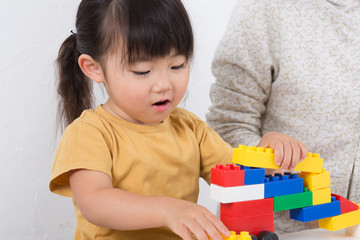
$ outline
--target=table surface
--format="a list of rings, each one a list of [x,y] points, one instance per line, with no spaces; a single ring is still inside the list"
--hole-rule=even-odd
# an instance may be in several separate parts
[[[313,230],[308,230],[299,232],[283,234],[279,235],[279,239],[282,240],[320,240],[326,240],[355,240],[360,240],[360,237],[355,237],[347,235],[346,236],[345,230],[341,230],[333,232],[328,230],[322,229],[311,229]]]

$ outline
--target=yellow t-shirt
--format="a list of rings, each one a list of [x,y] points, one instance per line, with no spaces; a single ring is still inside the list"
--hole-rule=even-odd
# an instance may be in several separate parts
[[[230,163],[232,156],[232,148],[219,137],[208,125],[193,114],[183,109],[177,108],[160,124],[151,126],[134,124],[121,119],[106,111],[99,105],[95,110],[85,110],[81,116],[66,128],[57,150],[50,183],[50,191],[61,195],[72,197],[72,193],[69,186],[68,171],[76,169],[86,169],[100,171],[110,176],[114,187],[134,193],[150,196],[168,196],[193,202],[197,202],[199,190],[199,177],[203,177],[209,183],[211,169],[216,164]],[[99,227],[88,222],[83,216],[74,201],[75,212],[77,220],[75,239],[158,239],[181,239],[166,227],[133,231],[120,231]]]

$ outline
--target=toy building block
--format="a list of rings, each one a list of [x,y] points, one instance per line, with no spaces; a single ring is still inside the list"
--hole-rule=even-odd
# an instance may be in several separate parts
[[[312,191],[324,188],[331,186],[330,175],[330,173],[324,169],[323,168],[321,173],[313,173],[303,172],[299,174],[301,178],[303,178],[304,187],[308,187],[309,190]]]
[[[332,231],[335,231],[346,228],[356,225],[360,224],[360,209],[357,210],[336,216],[322,219],[319,220],[319,227],[322,228]],[[360,206],[360,204],[357,205]]]
[[[242,231],[239,236],[238,240],[252,240],[252,238],[249,233],[250,232]]]
[[[280,167],[275,164],[274,157],[274,151],[270,148],[266,148],[249,146],[239,145],[239,148],[234,148],[233,153],[233,163],[239,164],[244,166],[265,168],[274,169],[280,169]],[[308,152],[308,155],[302,162],[298,163],[294,170],[298,171],[321,173],[323,166],[323,159],[317,154]]]
[[[341,207],[341,214],[342,214],[358,210],[359,208],[359,206],[353,202],[339,195],[335,194],[331,194],[331,196],[333,196],[338,200],[340,201]]]
[[[237,240],[236,232],[234,231],[230,231],[230,235],[227,237],[222,236],[222,239],[225,240]]]
[[[261,168],[253,168],[245,166],[241,166],[241,169],[245,171],[244,176],[245,174],[244,181],[244,185],[259,184],[264,183],[265,171],[265,169]]]
[[[280,211],[287,210],[312,206],[312,192],[307,189],[308,188],[304,188],[304,191],[301,193],[294,194],[275,197],[274,198],[274,211]]]
[[[274,212],[274,199],[272,198],[268,198],[264,199],[254,200],[249,201],[239,202],[229,203],[225,204],[221,203],[220,206],[220,214],[223,215],[227,215],[236,218],[244,216],[249,216],[260,215]]]
[[[303,179],[299,178],[298,174],[293,174],[287,173],[283,174],[283,175],[279,173],[274,175],[275,176],[269,175],[268,174],[265,178],[265,187],[264,185],[265,190],[264,194],[265,198],[269,198],[273,197],[293,194],[298,193],[302,193],[303,191]]]
[[[346,234],[350,236],[359,237],[360,240],[360,225],[355,225],[350,227],[349,227],[345,229]]]
[[[216,167],[211,169],[211,183],[220,186],[227,187],[240,186],[244,185],[244,173],[243,169],[242,171],[240,166],[235,166],[232,164],[229,164],[225,165],[216,165]]]
[[[329,188],[323,188],[318,190],[312,191],[313,195],[313,205],[317,205],[326,203],[330,203],[331,201],[331,189]]]
[[[273,217],[274,213],[270,213],[261,215],[253,216],[247,216],[238,218],[234,218],[230,216],[224,215],[220,215],[220,219],[224,224],[227,228],[237,232],[246,231],[247,231],[251,234],[256,236],[257,235],[261,232],[266,230],[267,231],[274,231]]]
[[[210,198],[216,200],[221,203],[226,203],[237,202],[253,200],[262,199],[264,198],[264,184],[260,184],[248,185],[233,187],[223,187],[212,184],[210,186]]]
[[[320,219],[339,215],[341,214],[340,205],[340,201],[336,200],[336,198],[332,196],[332,201],[329,203],[302,208],[294,209],[290,210],[290,218],[296,220],[303,222],[307,222]]]
[[[226,237],[222,236],[222,239],[225,240],[252,240],[254,236],[257,239],[255,236],[249,234],[249,232],[243,231],[238,235],[237,235],[235,231],[230,231],[230,236]]]

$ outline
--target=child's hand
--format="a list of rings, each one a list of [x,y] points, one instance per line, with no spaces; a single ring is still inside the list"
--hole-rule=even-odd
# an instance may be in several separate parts
[[[221,221],[208,210],[206,208],[191,202],[186,201],[177,199],[168,198],[164,207],[167,208],[164,215],[164,220],[166,225],[174,232],[179,235],[182,239],[187,240],[193,240],[192,234],[199,240],[207,240],[210,238],[213,240],[222,240],[220,233],[225,236],[229,236],[231,234]]]
[[[265,147],[265,148],[269,147],[274,150],[275,158],[275,163],[280,166],[281,171],[285,171],[288,169],[291,171],[293,171],[296,165],[300,162],[304,160],[308,153],[306,146],[297,140],[290,137],[286,135],[276,132],[270,132],[265,134],[259,142],[258,147]]]

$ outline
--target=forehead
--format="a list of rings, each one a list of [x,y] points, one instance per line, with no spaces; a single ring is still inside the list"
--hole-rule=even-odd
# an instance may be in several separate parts
[[[116,64],[117,66],[122,65],[122,66],[131,65],[142,62],[155,62],[163,60],[169,60],[179,58],[186,58],[185,54],[180,53],[174,49],[170,50],[171,51],[167,54],[159,56],[148,56],[150,55],[144,53],[140,53],[135,56],[132,56],[130,62],[128,55],[120,49],[115,50],[117,51],[113,51],[107,55],[106,59],[106,63],[109,64]]]

